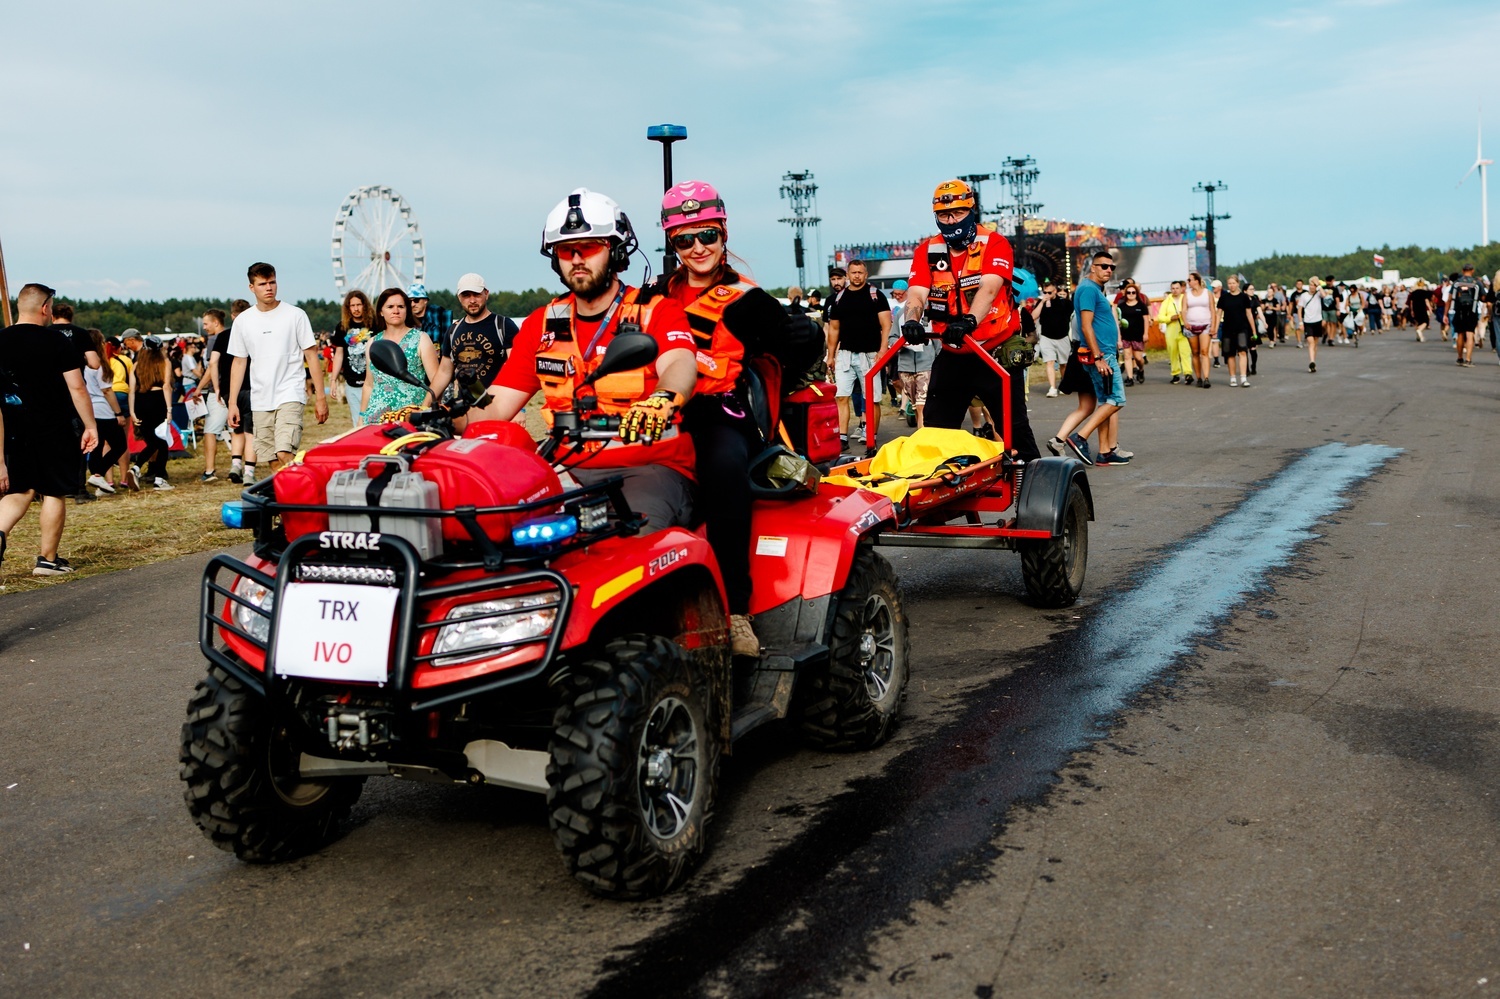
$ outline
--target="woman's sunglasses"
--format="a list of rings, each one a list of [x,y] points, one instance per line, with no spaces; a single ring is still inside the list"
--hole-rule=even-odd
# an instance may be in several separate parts
[[[706,247],[716,245],[723,236],[721,230],[711,228],[693,233],[681,233],[670,237],[671,244],[676,250],[686,251],[692,248],[695,240]]]

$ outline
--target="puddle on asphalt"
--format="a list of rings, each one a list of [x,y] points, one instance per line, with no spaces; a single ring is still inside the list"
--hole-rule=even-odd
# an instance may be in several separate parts
[[[1347,505],[1350,490],[1400,453],[1390,446],[1332,444],[1307,451],[1203,532],[1174,547],[1173,554],[1142,574],[1132,589],[1098,602],[1080,626],[1039,650],[1030,663],[970,694],[965,712],[872,775],[855,781],[820,807],[805,830],[726,888],[672,901],[676,912],[665,927],[606,960],[592,996],[687,995],[719,990],[744,995],[823,995],[838,980],[865,965],[872,931],[904,916],[918,899],[939,904],[963,884],[983,877],[1000,850],[995,844],[1013,805],[1038,800],[1059,782],[1058,774],[1074,753],[1105,734],[1134,694],[1211,638],[1220,623],[1296,554],[1297,546],[1315,538],[1317,522]]]

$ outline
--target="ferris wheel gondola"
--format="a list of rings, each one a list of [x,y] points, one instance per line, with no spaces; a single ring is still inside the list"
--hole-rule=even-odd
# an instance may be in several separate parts
[[[335,287],[340,295],[351,289],[360,289],[373,299],[386,287],[405,288],[425,277],[425,249],[416,216],[407,200],[388,185],[368,185],[356,188],[343,201],[334,219],[331,250]],[[358,268],[357,273],[350,275],[350,268]]]

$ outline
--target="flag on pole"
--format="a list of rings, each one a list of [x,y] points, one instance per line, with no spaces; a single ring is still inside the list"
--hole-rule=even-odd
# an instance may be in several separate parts
[[[1385,258],[1378,254],[1373,254],[1373,261],[1376,266],[1383,266],[1385,263]]]

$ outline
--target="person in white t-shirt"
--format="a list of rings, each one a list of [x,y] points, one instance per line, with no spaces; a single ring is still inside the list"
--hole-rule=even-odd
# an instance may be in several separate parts
[[[237,429],[241,423],[239,401],[247,364],[250,369],[250,398],[256,454],[270,456],[273,452],[283,467],[294,455],[301,441],[305,403],[304,366],[313,379],[315,418],[320,425],[328,419],[328,404],[324,392],[323,369],[308,316],[301,308],[278,300],[276,270],[269,263],[255,263],[247,271],[256,306],[240,314],[233,322],[228,350],[233,358],[230,375],[229,425]]]

